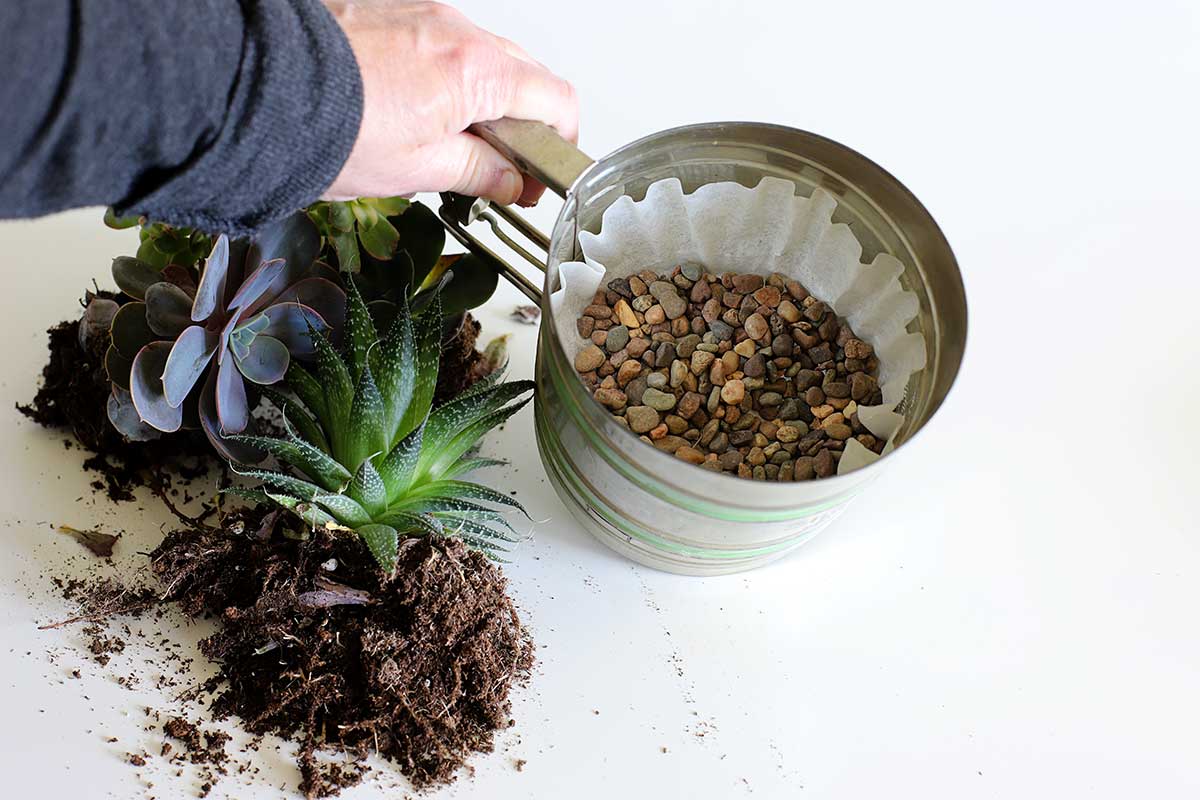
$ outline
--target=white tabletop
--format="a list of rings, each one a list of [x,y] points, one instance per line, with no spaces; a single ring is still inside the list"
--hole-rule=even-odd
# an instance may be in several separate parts
[[[786,560],[754,573],[718,579],[681,578],[644,569],[618,558],[575,526],[549,487],[532,444],[531,410],[488,439],[487,449],[515,462],[492,479],[516,490],[540,524],[505,572],[539,646],[536,674],[514,697],[515,726],[445,798],[761,797],[1185,797],[1199,794],[1200,526],[1194,517],[1200,466],[1200,272],[1194,234],[1200,222],[1197,109],[1200,24],[1192,2],[652,2],[460,4],[479,23],[518,41],[576,83],[583,101],[583,147],[597,156],[645,133],[695,120],[756,119],[812,129],[858,149],[904,180],[938,219],[960,258],[971,308],[968,354],[957,387],[931,425],[824,535]],[[195,778],[122,764],[124,753],[158,745],[142,724],[145,704],[169,702],[145,680],[132,692],[115,684],[137,659],[132,649],[104,669],[83,659],[79,630],[37,631],[71,609],[49,586],[49,576],[83,568],[89,556],[50,524],[125,530],[117,561],[133,567],[169,520],[153,498],[113,507],[91,495],[80,452],[15,414],[13,403],[30,398],[45,357],[43,328],[78,311],[76,298],[131,238],[102,228],[95,210],[0,226],[4,371],[0,384],[0,515],[6,549],[0,561],[0,768],[12,797],[178,797]],[[289,758],[267,745],[257,779],[227,778],[213,797],[275,797],[298,780]],[[480,314],[486,333],[512,332],[514,375],[532,372],[533,331],[505,319],[519,296],[506,286]],[[348,790],[347,798],[396,797],[399,780]],[[169,634],[191,644],[208,629],[198,624]],[[547,226],[557,203],[547,200],[534,216]]]

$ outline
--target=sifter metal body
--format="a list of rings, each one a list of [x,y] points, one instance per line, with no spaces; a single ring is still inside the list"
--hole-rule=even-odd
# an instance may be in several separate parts
[[[647,445],[618,423],[585,391],[551,324],[541,325],[536,365],[535,430],[542,462],[560,498],[581,524],[604,543],[640,563],[681,574],[715,575],[755,568],[791,551],[829,524],[878,472],[899,460],[910,442],[942,404],[958,373],[966,343],[967,309],[961,276],[952,250],[932,217],[907,189],[883,169],[851,149],[815,134],[775,125],[741,122],[707,123],[672,129],[642,138],[594,162],[542,124],[503,119],[471,128],[565,200],[550,237],[544,236],[510,209],[448,195],[440,213],[449,232],[470,250],[496,263],[502,274],[541,306],[544,321],[554,322],[548,298],[557,288],[557,265],[578,258],[578,233],[599,230],[603,211],[624,194],[640,201],[650,183],[678,177],[687,193],[711,182],[734,181],[753,188],[765,175],[791,180],[803,196],[820,186],[839,200],[832,221],[848,224],[862,245],[865,261],[885,251],[905,264],[901,283],[918,296],[921,311],[909,328],[925,337],[928,364],[909,381],[903,407],[907,420],[897,436],[897,450],[873,464],[848,474],[801,483],[759,482],[692,467]],[[518,256],[544,271],[542,291],[470,233],[470,223],[485,221]],[[509,233],[505,223],[547,256],[545,262]]]

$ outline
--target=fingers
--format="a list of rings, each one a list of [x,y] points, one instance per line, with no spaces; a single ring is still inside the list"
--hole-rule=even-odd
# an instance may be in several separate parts
[[[563,137],[572,142],[578,141],[578,99],[573,86],[538,64],[506,54],[505,63],[495,71],[495,79],[489,91],[494,93],[493,97],[486,98],[479,104],[481,121],[506,117],[539,121],[551,126]]]
[[[461,133],[449,137],[435,144],[427,146],[420,155],[421,166],[417,191],[450,191],[484,198],[503,204],[510,204],[522,197],[525,181],[515,166],[480,138],[468,133]]]

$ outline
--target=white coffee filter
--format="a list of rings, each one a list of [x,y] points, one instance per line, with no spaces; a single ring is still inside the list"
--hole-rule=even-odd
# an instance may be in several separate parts
[[[797,196],[794,182],[767,176],[754,189],[732,182],[710,183],[686,195],[678,178],[663,179],[650,185],[642,201],[621,197],[604,212],[599,234],[584,232],[579,237],[584,260],[559,265],[559,287],[550,297],[558,337],[571,358],[591,342],[579,336],[575,323],[598,289],[615,278],[629,276],[646,269],[662,273],[685,261],[696,261],[716,275],[727,271],[763,274],[780,272],[794,279],[847,320],[857,336],[872,345],[880,362],[879,375],[883,404],[859,407],[859,420],[873,434],[886,440],[885,453],[894,447],[894,437],[905,417],[896,411],[912,374],[925,367],[926,354],[923,336],[906,330],[919,311],[918,297],[900,286],[903,264],[891,255],[879,253],[870,264],[861,263],[862,247],[847,225],[830,221],[838,200],[818,187],[810,197]],[[850,438],[839,463],[839,475],[860,467],[880,457]]]

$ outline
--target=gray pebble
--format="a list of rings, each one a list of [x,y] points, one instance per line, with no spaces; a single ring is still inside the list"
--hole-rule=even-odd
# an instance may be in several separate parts
[[[701,337],[695,334],[689,334],[679,338],[675,344],[675,352],[679,358],[690,358],[693,352],[701,341]]]
[[[665,411],[674,408],[676,401],[676,395],[653,388],[647,388],[642,395],[642,403],[647,406],[659,411]]]
[[[720,320],[715,320],[709,324],[709,329],[714,335],[718,341],[726,341],[732,339],[734,332],[734,328]]]
[[[625,325],[618,325],[608,330],[605,345],[606,350],[610,353],[616,353],[627,345],[630,339],[629,330]]]
[[[673,284],[659,280],[650,284],[649,291],[662,307],[668,319],[675,319],[683,315],[687,308],[687,302],[679,293],[677,289]]]
[[[634,311],[643,313],[656,303],[651,295],[645,294],[634,298],[631,302],[631,306]]]
[[[625,388],[625,392],[627,396],[627,400],[630,405],[640,405],[642,402],[642,395],[648,385],[648,376],[640,376],[630,381]]]
[[[681,273],[691,281],[697,281],[704,272],[703,266],[695,262],[690,261],[681,265]]]
[[[759,397],[759,404],[765,407],[772,407],[780,405],[782,403],[783,399],[782,395],[776,392],[763,392]]]
[[[626,408],[625,417],[631,430],[637,433],[644,433],[649,431],[659,424],[660,418],[657,411],[645,405],[639,405]]]
[[[665,389],[668,383],[667,375],[660,372],[651,372],[644,378],[646,386],[658,389]]]

